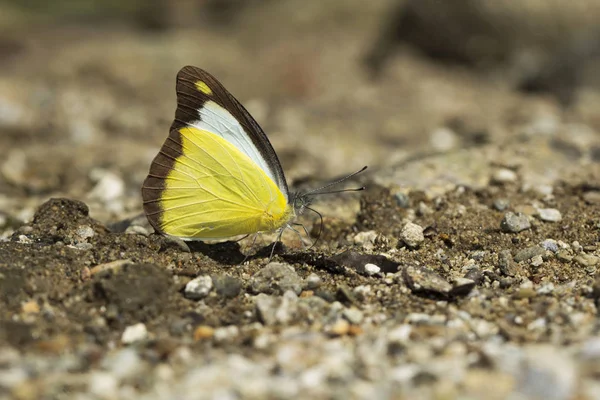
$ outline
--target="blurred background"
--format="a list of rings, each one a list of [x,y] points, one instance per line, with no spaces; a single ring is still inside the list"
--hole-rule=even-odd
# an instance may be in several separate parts
[[[327,180],[369,164],[371,180],[412,189],[460,183],[475,186],[486,183],[489,176],[482,173],[488,166],[499,165],[536,171],[532,184],[545,185],[566,173],[583,174],[600,159],[597,134],[600,130],[600,0],[520,0],[382,0],[378,1],[234,0],[6,0],[0,1],[0,224],[7,233],[11,225],[30,218],[36,206],[49,197],[66,196],[86,201],[94,217],[108,223],[141,212],[139,189],[153,158],[166,137],[175,111],[175,75],[182,66],[191,64],[212,72],[250,111],[268,134],[291,182]],[[430,168],[422,160],[439,160],[440,153],[448,156]]]

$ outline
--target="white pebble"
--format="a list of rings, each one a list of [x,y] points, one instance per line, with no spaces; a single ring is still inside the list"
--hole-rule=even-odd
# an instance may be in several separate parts
[[[376,265],[371,263],[367,263],[364,267],[367,274],[367,275],[371,276],[379,273],[381,269],[380,268],[380,267]]]
[[[447,151],[452,149],[456,147],[458,140],[457,136],[454,131],[446,127],[442,127],[435,130],[431,133],[429,141],[431,146],[434,150],[441,151]]]
[[[148,332],[144,323],[138,323],[133,325],[126,327],[122,335],[121,340],[123,344],[130,344],[142,340],[146,339],[148,336]]]
[[[414,248],[419,246],[424,240],[423,228],[420,226],[409,221],[402,229],[400,235],[400,239],[408,246]]]
[[[214,330],[213,338],[218,342],[222,342],[233,339],[239,335],[239,328],[233,324],[228,326],[220,327]]]
[[[108,399],[115,398],[118,386],[118,382],[116,378],[111,374],[107,372],[95,371],[90,375],[88,385],[88,389],[90,393],[97,397],[101,399]]]
[[[500,168],[493,173],[492,178],[492,182],[497,183],[511,183],[516,181],[518,177],[516,173],[512,170],[505,168]]]
[[[374,248],[374,244],[377,237],[377,232],[372,230],[370,231],[366,231],[357,233],[354,237],[353,240],[355,244],[360,245],[366,250],[370,250]]]
[[[312,273],[306,278],[305,283],[307,289],[312,290],[316,289],[320,287],[322,283],[322,279],[316,274]]]
[[[552,208],[539,208],[541,209],[537,209],[537,214],[539,218],[543,221],[550,222],[557,222],[561,221],[562,217],[562,216],[559,210]]]
[[[204,276],[199,276],[187,283],[184,290],[184,296],[189,299],[194,300],[199,300],[205,298],[209,294],[213,287],[213,283],[211,277],[207,275],[202,275]]]
[[[530,262],[532,266],[537,267],[543,264],[543,259],[541,255],[537,255],[533,257],[532,257]]]
[[[83,241],[88,239],[94,237],[95,233],[92,227],[87,225],[81,225],[77,228],[76,235],[79,239]]]

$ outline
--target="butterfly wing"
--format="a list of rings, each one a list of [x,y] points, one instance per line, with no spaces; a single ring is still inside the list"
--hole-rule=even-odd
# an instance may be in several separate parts
[[[144,209],[149,221],[157,231],[185,239],[196,240],[217,239],[262,231],[270,231],[285,225],[293,213],[292,208],[288,203],[288,189],[280,163],[268,139],[258,124],[245,109],[213,76],[198,68],[189,66],[183,68],[177,75],[177,109],[169,136],[151,165],[150,171],[142,188]]]
[[[171,130],[187,126],[191,126],[217,134],[229,142],[253,160],[277,185],[287,199],[289,195],[287,185],[283,170],[276,154],[266,135],[260,126],[238,100],[215,78],[207,72],[199,68],[191,66],[186,66],[180,70],[177,76],[176,90],[177,94],[177,108]]]

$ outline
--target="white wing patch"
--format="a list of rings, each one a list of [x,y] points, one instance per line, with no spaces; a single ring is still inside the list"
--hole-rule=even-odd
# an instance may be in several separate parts
[[[211,132],[221,137],[229,142],[249,157],[270,177],[273,182],[277,184],[277,179],[267,162],[262,156],[257,148],[253,144],[252,140],[239,123],[227,110],[216,103],[212,101],[207,101],[202,108],[198,110],[201,119],[190,123],[194,127]],[[281,187],[279,188],[288,200],[287,194]]]

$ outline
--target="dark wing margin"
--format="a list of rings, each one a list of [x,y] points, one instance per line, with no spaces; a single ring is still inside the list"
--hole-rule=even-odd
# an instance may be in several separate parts
[[[154,159],[151,164],[149,173],[142,186],[142,190],[143,208],[149,222],[157,232],[163,233],[161,226],[163,210],[161,203],[162,195],[165,188],[165,181],[170,171],[173,169],[176,159],[183,154],[181,136],[179,130],[171,130],[168,137],[162,146],[159,152]]]
[[[243,106],[217,79],[207,72],[197,67],[191,66],[184,66],[177,75],[176,87],[177,99],[177,107],[174,120],[171,126],[171,132],[176,131],[182,127],[192,126],[192,122],[200,120],[199,111],[207,101],[213,101],[233,115],[238,121],[244,130],[249,136],[253,144],[266,162],[276,180],[276,184],[289,199],[287,184],[281,164],[268,138],[260,126]],[[195,84],[199,81],[204,82],[212,93],[205,93],[199,90]]]

